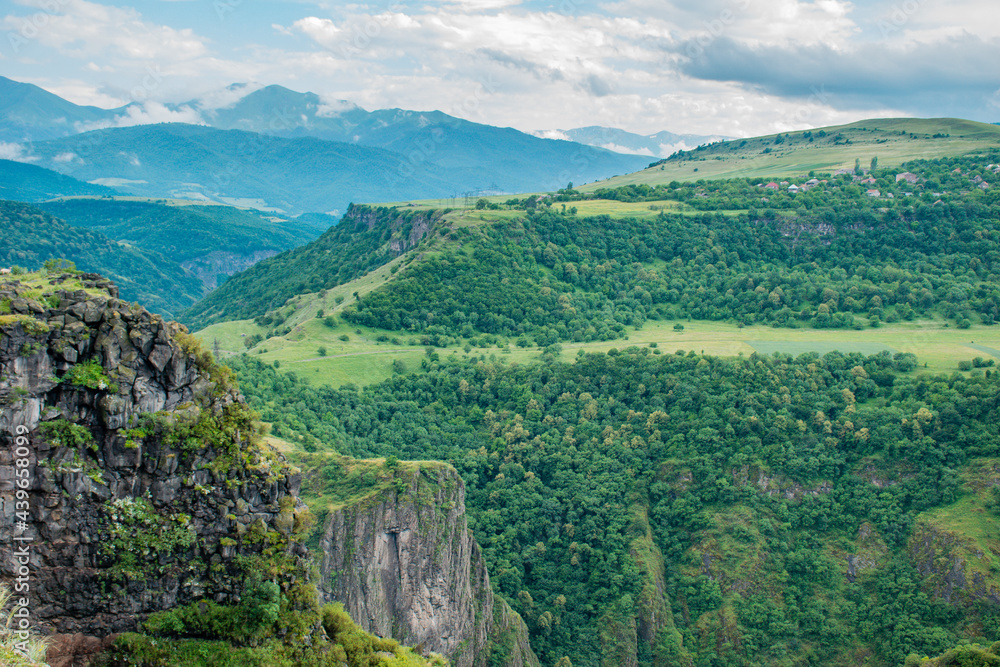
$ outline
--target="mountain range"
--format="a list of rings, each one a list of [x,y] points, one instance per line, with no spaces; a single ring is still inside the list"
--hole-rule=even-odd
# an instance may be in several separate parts
[[[568,130],[540,131],[533,134],[544,138],[561,139],[599,147],[621,153],[643,155],[653,157],[668,157],[676,152],[690,150],[699,146],[726,140],[732,138],[721,135],[677,134],[665,131],[650,135],[642,135],[615,128],[599,126],[589,126]]]

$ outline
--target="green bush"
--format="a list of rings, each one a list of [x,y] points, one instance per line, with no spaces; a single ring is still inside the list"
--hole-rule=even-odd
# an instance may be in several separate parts
[[[39,427],[39,432],[49,444],[59,447],[72,447],[76,448],[89,447],[96,451],[97,447],[92,433],[87,428],[62,419],[43,423]]]
[[[117,391],[117,387],[112,383],[110,379],[105,373],[100,363],[95,360],[91,360],[85,362],[79,363],[70,368],[62,379],[63,381],[67,381],[74,385],[96,390],[109,390],[113,392]]]
[[[279,586],[271,581],[257,582],[247,587],[240,604],[231,606],[224,606],[211,601],[199,601],[182,607],[155,613],[148,618],[143,627],[146,632],[157,636],[194,637],[231,642],[242,644],[258,639],[267,633],[278,619],[281,605],[281,596]]]

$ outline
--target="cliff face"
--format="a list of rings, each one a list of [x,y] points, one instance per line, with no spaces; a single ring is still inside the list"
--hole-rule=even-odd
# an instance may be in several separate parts
[[[181,266],[197,276],[202,282],[207,290],[215,289],[218,285],[218,279],[220,275],[231,276],[249,268],[258,262],[276,255],[278,251],[272,250],[260,250],[244,254],[221,251],[214,251],[202,256],[181,262]]]
[[[35,277],[31,284],[9,280],[0,284],[0,399],[0,578],[10,584],[18,573],[10,552],[14,536],[27,537],[30,550],[30,591],[35,622],[52,632],[102,636],[134,628],[147,614],[203,598],[224,602],[238,599],[245,580],[280,556],[288,564],[280,579],[300,570],[306,551],[290,534],[304,507],[295,500],[299,480],[270,450],[258,445],[253,417],[224,371],[179,327],[117,298],[117,288],[95,275],[62,274],[53,279]],[[14,460],[15,440],[29,449],[26,468]]]
[[[463,485],[455,470],[446,466],[423,467],[403,474],[406,487],[390,496],[376,495],[330,512],[322,533],[321,593],[328,601],[338,601],[365,630],[446,655],[456,667],[468,667],[501,664],[516,667],[539,665],[528,643],[526,626],[504,601],[494,597],[481,553],[466,524]]]

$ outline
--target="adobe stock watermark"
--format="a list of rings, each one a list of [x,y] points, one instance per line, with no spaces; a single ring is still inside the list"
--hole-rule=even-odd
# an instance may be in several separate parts
[[[904,0],[903,2],[893,5],[889,13],[876,21],[876,26],[879,30],[883,38],[887,38],[903,29],[921,9],[926,0]]]
[[[15,31],[8,31],[8,41],[13,54],[19,54],[22,49],[32,43],[49,25],[52,20],[59,16],[60,10],[69,4],[69,0],[46,0],[40,4],[40,11],[22,19],[21,26]]]
[[[31,486],[31,460],[32,452],[27,436],[29,429],[22,424],[15,428],[13,441],[15,501],[15,523],[12,548],[12,568],[14,579],[15,608],[11,614],[13,621],[12,629],[16,638],[15,651],[25,657],[29,657],[29,643],[32,631],[31,605],[29,596],[31,588],[31,547],[33,539],[29,531],[30,509],[29,490]]]
[[[738,13],[749,8],[751,0],[736,0],[731,8],[723,9],[715,18],[703,21],[703,28],[686,47],[685,53],[691,60],[703,55],[708,47],[718,39],[723,36],[728,28],[735,24],[738,17]]]
[[[435,127],[430,131],[430,135],[417,139],[401,152],[407,159],[399,165],[393,185],[398,185],[401,180],[411,178],[420,166],[426,162],[430,162],[439,149],[448,139],[447,130],[441,127]],[[459,103],[450,108],[447,114],[458,119],[449,123],[456,129],[463,119],[467,120],[472,116],[478,115],[485,97],[497,92],[499,85],[491,73],[479,82],[479,85],[475,91],[467,96]]]

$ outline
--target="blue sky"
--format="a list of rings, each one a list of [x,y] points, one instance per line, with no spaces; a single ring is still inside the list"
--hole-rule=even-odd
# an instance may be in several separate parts
[[[340,2],[240,0],[1,0],[0,17],[0,74],[38,85],[75,102],[108,108],[136,101],[144,106],[135,121],[198,120],[199,110],[233,102],[228,84],[249,83],[251,88],[274,83],[371,108],[438,109],[470,120],[535,132],[603,124],[645,134],[664,131],[745,136],[845,122],[873,116],[954,116],[1000,122],[1000,4],[992,0],[567,0],[552,2],[501,0]],[[176,112],[162,105],[197,99],[200,103]]]

